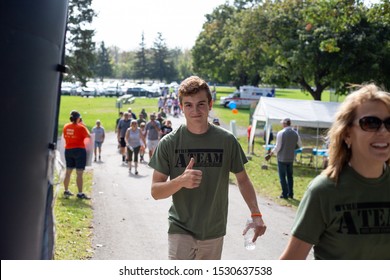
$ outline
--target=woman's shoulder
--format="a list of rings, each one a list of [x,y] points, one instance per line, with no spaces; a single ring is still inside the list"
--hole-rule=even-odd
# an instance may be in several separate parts
[[[323,174],[319,174],[309,183],[308,188],[311,192],[321,193],[325,191],[328,191],[335,188],[336,184],[336,182],[332,180],[327,176]]]

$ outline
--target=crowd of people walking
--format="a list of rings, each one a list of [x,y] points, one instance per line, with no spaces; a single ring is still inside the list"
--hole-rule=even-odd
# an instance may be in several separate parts
[[[169,119],[169,115],[174,116],[178,116],[180,113],[175,106],[169,104],[174,104],[175,97],[167,98],[161,97],[158,101],[158,113],[152,112],[148,114],[143,107],[137,118],[134,112],[132,112],[132,108],[128,108],[127,112],[119,112],[119,116],[116,122],[116,131],[118,142],[118,147],[122,162],[123,165],[127,165],[130,173],[134,170],[134,174],[138,176],[138,163],[146,162],[145,155],[147,150],[148,155],[149,162],[161,138],[170,133],[173,129],[171,120]],[[162,99],[165,103],[160,103]]]

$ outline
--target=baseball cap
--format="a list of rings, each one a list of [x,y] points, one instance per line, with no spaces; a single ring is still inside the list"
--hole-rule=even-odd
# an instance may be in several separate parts
[[[279,123],[291,123],[291,119],[289,118],[285,118]]]
[[[75,110],[72,110],[70,113],[70,117],[75,118],[81,118],[81,116],[79,112]]]

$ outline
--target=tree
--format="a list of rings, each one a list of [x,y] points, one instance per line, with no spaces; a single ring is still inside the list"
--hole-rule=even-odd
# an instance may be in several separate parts
[[[162,82],[162,81],[167,80],[165,81],[172,80],[176,76],[176,72],[172,60],[171,55],[167,47],[164,39],[161,32],[158,32],[157,37],[154,42],[152,50],[152,54],[151,73],[150,78],[157,79]]]
[[[145,42],[144,33],[142,33],[141,42],[139,45],[139,49],[136,53],[136,58],[134,64],[134,78],[139,79],[141,79],[143,83],[148,74],[148,64],[149,64],[147,56],[147,51]]]
[[[226,27],[228,22],[237,9],[227,4],[223,4],[216,8],[214,10],[211,14],[206,15],[206,23],[203,24],[203,29],[196,40],[194,47],[192,48],[193,66],[194,72],[208,80],[212,80],[216,82],[227,82],[232,80],[231,71],[232,68],[231,61],[227,59],[225,51],[229,48],[230,44],[229,31]]]
[[[322,92],[329,87],[335,88],[339,94],[347,91],[348,84],[372,81],[385,85],[390,84],[386,74],[390,70],[389,0],[385,0],[371,8],[367,7],[360,0],[331,0],[327,1],[307,0],[277,0],[251,1],[239,0],[234,3],[235,9],[227,4],[215,10],[207,19],[193,49],[194,69],[206,77],[221,81],[232,81],[237,85],[262,83],[275,84],[279,86],[298,85],[310,94],[316,100],[321,100]]]
[[[111,62],[110,55],[108,50],[105,46],[104,42],[105,41],[101,42],[100,47],[97,52],[97,61],[95,69],[95,73],[100,79],[102,82],[104,79],[104,77],[112,77],[113,71],[111,64]]]
[[[121,52],[118,54],[117,61],[113,66],[114,73],[114,77],[118,79],[129,79],[133,77],[133,62],[135,61],[136,53],[132,51],[127,51],[129,52]]]
[[[322,92],[329,87],[335,88],[338,93],[346,93],[349,84],[371,81],[383,81],[385,66],[378,66],[382,64],[389,65],[388,52],[383,46],[388,46],[389,38],[388,21],[376,20],[368,21],[369,9],[360,1],[354,1],[332,0],[328,1],[302,0],[287,0],[283,1],[267,1],[257,9],[261,15],[262,29],[257,33],[247,29],[246,33],[256,36],[259,40],[256,45],[265,51],[267,58],[259,68],[259,72],[265,82],[271,82],[297,84],[305,90],[316,100],[321,100]]]
[[[88,25],[92,22],[95,13],[93,9],[91,9],[91,4],[92,0],[69,0],[69,8],[66,41],[66,52],[65,63],[70,67],[70,74],[69,79],[74,79],[80,81],[84,86],[88,79],[93,76],[92,65],[94,65],[95,57],[94,53],[95,49],[95,44],[92,39],[95,30],[88,29]]]
[[[176,51],[176,58],[175,65],[177,65],[178,76],[177,79],[179,80],[183,80],[193,74],[192,59],[191,51],[187,49],[183,51],[177,50]]]

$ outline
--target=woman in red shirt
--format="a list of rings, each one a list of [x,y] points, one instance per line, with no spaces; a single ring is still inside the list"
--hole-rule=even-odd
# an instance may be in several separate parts
[[[85,143],[85,139],[90,137],[88,129],[81,122],[80,124],[81,117],[80,113],[76,111],[71,111],[70,116],[70,123],[65,124],[63,131],[63,136],[65,140],[65,149],[66,171],[64,182],[65,191],[64,192],[65,198],[74,195],[68,188],[72,171],[76,168],[76,183],[78,188],[78,192],[77,197],[81,199],[91,199],[83,193],[83,174],[86,164],[87,155],[86,150]]]

